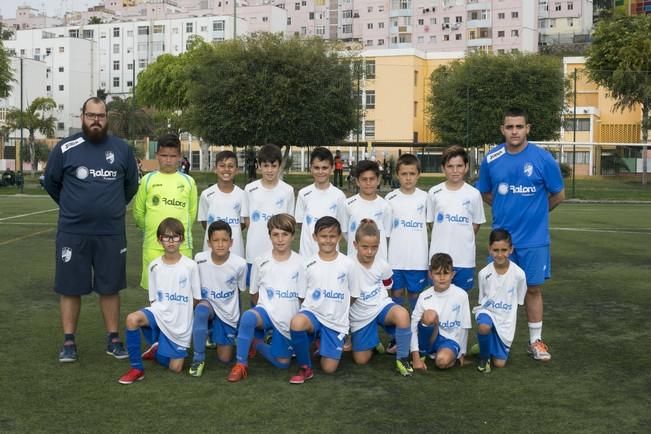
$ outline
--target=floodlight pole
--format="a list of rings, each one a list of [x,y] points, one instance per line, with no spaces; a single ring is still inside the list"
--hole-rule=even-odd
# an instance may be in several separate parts
[[[574,108],[573,113],[573,150],[572,173],[572,198],[576,198],[575,192],[576,154],[576,142],[577,120],[577,70],[575,67],[573,77],[573,104]]]

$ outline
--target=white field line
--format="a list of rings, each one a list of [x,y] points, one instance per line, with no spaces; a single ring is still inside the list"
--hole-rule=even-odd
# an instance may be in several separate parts
[[[625,230],[617,229],[606,229],[584,228],[579,228],[557,227],[551,227],[550,230],[562,231],[579,232],[602,233],[626,234],[643,235],[651,235],[651,228],[640,228],[639,227],[640,231]]]
[[[46,213],[59,210],[57,209],[59,208],[55,208],[51,209],[39,211],[38,211],[30,213],[12,216],[8,217],[0,218],[0,221],[4,221],[19,218],[26,217],[34,215]]]
[[[11,243],[29,238],[55,230],[55,228],[51,228],[49,229],[48,229],[36,232],[23,236],[11,239],[1,242],[0,241],[0,246],[3,246]]]

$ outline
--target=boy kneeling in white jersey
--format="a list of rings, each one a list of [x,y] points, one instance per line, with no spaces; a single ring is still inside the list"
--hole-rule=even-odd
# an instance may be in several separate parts
[[[403,376],[410,376],[414,373],[409,358],[409,347],[411,338],[410,319],[408,311],[403,307],[393,302],[388,293],[392,286],[392,268],[384,259],[376,256],[379,248],[380,238],[380,232],[375,222],[370,219],[362,219],[355,235],[354,245],[358,253],[353,260],[355,264],[351,285],[359,292],[359,296],[351,306],[350,311],[350,323],[352,338],[353,359],[358,364],[365,364],[369,362],[373,354],[373,350],[380,342],[378,335],[378,325],[383,327],[389,334],[394,335],[397,347],[396,358],[396,370]]]

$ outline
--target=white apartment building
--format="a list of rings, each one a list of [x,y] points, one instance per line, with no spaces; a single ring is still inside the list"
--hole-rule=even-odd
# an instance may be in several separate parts
[[[540,43],[547,45],[563,43],[582,42],[590,35],[593,25],[593,0],[539,0],[538,15],[538,24],[540,35]]]

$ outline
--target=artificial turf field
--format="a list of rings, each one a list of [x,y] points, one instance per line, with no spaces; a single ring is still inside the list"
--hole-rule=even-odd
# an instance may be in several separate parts
[[[128,360],[118,361],[105,354],[103,324],[95,295],[84,297],[77,338],[79,363],[60,365],[56,356],[62,339],[57,298],[52,291],[56,205],[46,196],[0,196],[0,266],[2,270],[0,321],[2,341],[0,432],[335,432],[424,432],[643,432],[651,426],[651,360],[648,319],[651,303],[651,204],[563,204],[551,214],[553,278],[545,286],[545,323],[543,336],[549,345],[553,361],[543,364],[529,359],[525,352],[527,337],[526,318],[521,307],[516,336],[507,368],[483,376],[473,365],[441,372],[433,368],[408,379],[394,374],[392,356],[378,356],[367,366],[355,366],[346,353],[337,373],[329,377],[317,369],[315,378],[302,386],[288,384],[290,373],[274,369],[259,356],[250,362],[249,379],[233,385],[224,380],[230,369],[208,353],[206,372],[201,378],[173,374],[156,365],[146,364],[146,380],[130,386],[119,385],[116,379],[128,369]],[[139,234],[130,215],[126,224],[129,241],[128,288],[122,292],[122,317],[146,304],[146,291],[137,288],[140,270]],[[483,226],[478,238],[478,268],[486,263],[484,248],[489,230]],[[471,294],[471,304],[476,303],[476,288]],[[199,225],[194,231],[200,241]],[[470,344],[476,340],[471,332]]]

